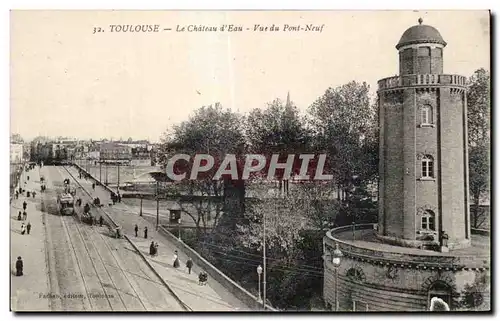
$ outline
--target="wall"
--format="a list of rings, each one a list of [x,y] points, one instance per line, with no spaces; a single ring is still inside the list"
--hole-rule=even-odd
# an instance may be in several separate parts
[[[468,207],[465,207],[465,193],[466,183],[464,179],[464,148],[468,148],[464,145],[463,134],[464,136],[462,94],[454,93],[455,89],[449,88],[440,88],[440,110],[441,117],[439,118],[440,134],[441,176],[440,174],[441,186],[441,194],[443,230],[449,235],[449,242],[450,248],[457,248],[466,245],[466,228],[465,215]]]
[[[428,288],[436,281],[440,280],[450,285],[456,296],[464,290],[465,285],[474,283],[476,276],[484,272],[466,270],[454,271],[445,271],[402,268],[396,268],[391,277],[388,277],[390,266],[363,262],[349,258],[343,258],[337,272],[337,290],[339,298],[339,310],[344,311],[352,310],[352,301],[364,302],[368,307],[368,311],[428,311]],[[336,280],[334,268],[330,261],[325,260],[324,267],[324,301],[335,307],[335,284]],[[356,268],[363,272],[363,281],[354,281],[347,276],[347,271],[352,268]],[[452,304],[452,309],[457,309],[459,297],[457,296]],[[485,300],[489,301],[489,292],[483,292]]]
[[[384,174],[384,193],[383,197],[385,222],[384,223],[384,234],[396,237],[403,237],[403,231],[402,223],[403,219],[403,199],[400,195],[404,188],[403,181],[404,160],[403,155],[403,119],[402,92],[394,93],[383,93],[384,97],[384,105],[380,108],[384,108],[384,122],[385,126],[384,133],[384,150],[383,157],[385,161],[384,165],[385,169]]]

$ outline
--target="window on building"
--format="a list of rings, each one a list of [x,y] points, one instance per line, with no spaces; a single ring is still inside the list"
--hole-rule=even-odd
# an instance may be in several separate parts
[[[430,51],[431,53],[430,47],[419,47],[418,50],[418,56],[424,56],[426,57],[430,56]]]
[[[430,155],[426,155],[422,158],[421,162],[422,168],[421,166],[422,172],[422,177],[425,178],[433,178],[434,176],[433,159]]]
[[[427,210],[421,218],[421,229],[424,230],[428,230],[435,231],[435,216],[433,212],[429,210]]]
[[[421,124],[423,125],[427,125],[432,124],[432,107],[428,105],[425,105],[421,107]]]

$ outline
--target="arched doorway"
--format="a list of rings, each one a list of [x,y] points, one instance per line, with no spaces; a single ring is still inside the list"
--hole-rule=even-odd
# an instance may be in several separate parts
[[[430,304],[431,300],[433,297],[437,297],[441,299],[448,304],[449,307],[452,308],[452,289],[450,285],[443,281],[436,281],[429,287],[428,294],[428,299],[427,303],[428,309],[430,308]]]

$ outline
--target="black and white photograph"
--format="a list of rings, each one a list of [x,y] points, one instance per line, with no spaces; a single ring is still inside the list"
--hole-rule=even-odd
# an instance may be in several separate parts
[[[492,311],[491,110],[491,12],[487,10],[418,10],[11,10],[9,15],[10,195],[9,216],[10,311],[17,312],[256,312],[269,314],[288,312],[350,313],[395,312],[454,312],[483,313]]]

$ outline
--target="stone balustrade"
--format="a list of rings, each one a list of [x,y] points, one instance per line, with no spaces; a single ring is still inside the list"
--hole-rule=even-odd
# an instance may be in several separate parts
[[[489,267],[489,258],[481,258],[476,255],[465,255],[463,254],[455,256],[449,253],[443,254],[438,252],[434,253],[426,251],[421,254],[416,254],[415,249],[411,249],[373,242],[372,246],[365,245],[372,242],[366,241],[360,244],[345,237],[348,231],[352,231],[352,226],[343,226],[327,232],[324,241],[325,252],[333,252],[336,243],[345,256],[350,256],[360,260],[376,262],[380,264],[391,265],[412,266],[424,269],[428,268],[451,269],[480,269]],[[355,230],[374,230],[374,224],[361,224],[355,226]]]
[[[465,87],[467,83],[466,77],[458,75],[446,74],[415,74],[413,75],[397,76],[385,78],[378,81],[379,90],[383,90],[401,87],[406,86],[428,86],[439,85],[452,86]]]

